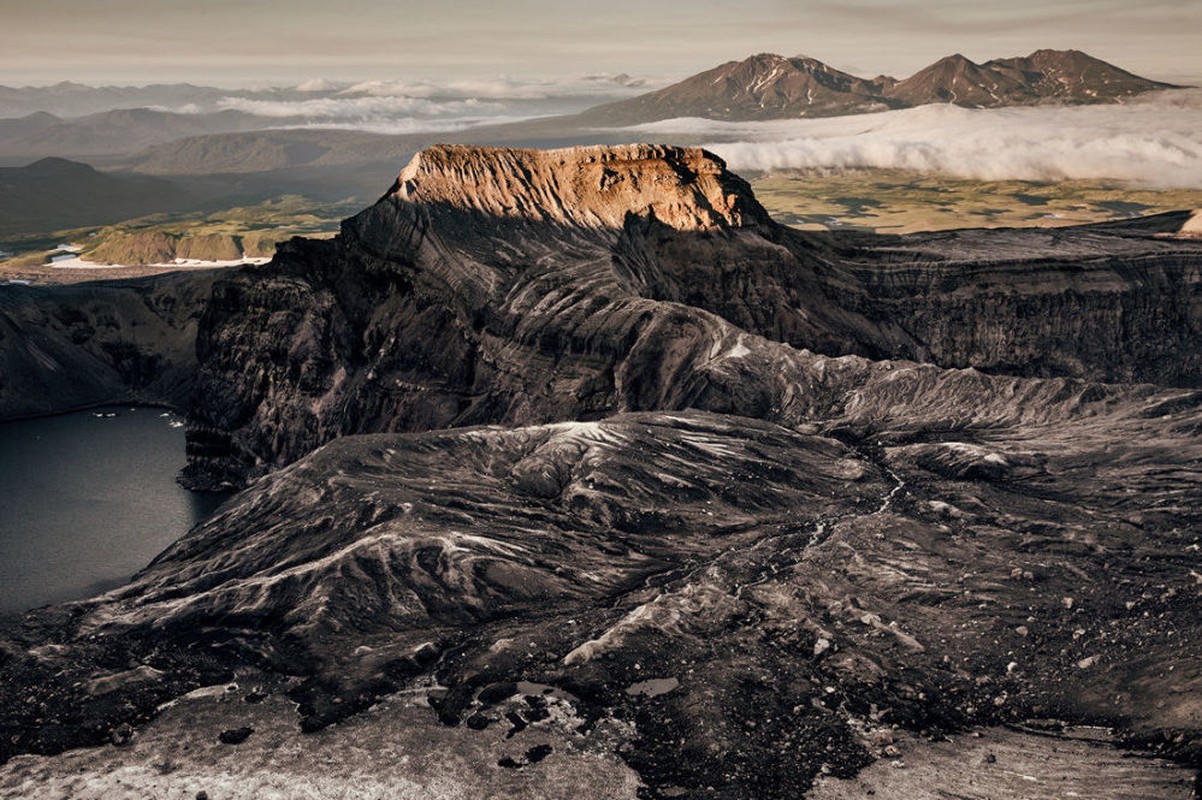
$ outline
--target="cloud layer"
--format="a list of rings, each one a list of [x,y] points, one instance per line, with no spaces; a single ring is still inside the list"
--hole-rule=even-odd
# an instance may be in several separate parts
[[[277,89],[229,94],[207,107],[193,103],[174,109],[191,113],[231,109],[267,118],[326,127],[344,127],[388,133],[456,130],[475,124],[506,122],[540,116],[573,113],[604,102],[633,96],[647,90],[647,81],[626,76],[601,74],[544,79],[516,79],[504,77],[470,80],[428,81],[369,81],[348,85],[318,79],[308,80],[291,89]]]
[[[1043,181],[1110,178],[1156,187],[1202,188],[1202,89],[1155,94],[1123,105],[994,109],[966,109],[948,105],[934,105],[877,114],[814,120],[791,120],[754,123],[726,123],[695,119],[669,120],[629,129],[641,139],[684,137],[718,153],[735,171],[811,168],[897,168],[990,180],[1015,179]]]

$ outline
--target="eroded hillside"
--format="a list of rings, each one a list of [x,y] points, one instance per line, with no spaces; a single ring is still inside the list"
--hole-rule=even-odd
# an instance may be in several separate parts
[[[207,685],[233,688],[191,696],[201,719],[229,718],[224,737],[256,753],[256,735],[286,738],[287,699],[296,702],[298,728],[331,743],[330,722],[371,732],[400,707],[409,731],[395,786],[438,797],[485,787],[535,796],[800,797],[822,775],[824,792],[878,759],[902,765],[923,738],[1004,722],[1055,733],[1070,724],[1110,726],[1123,744],[1198,767],[1202,745],[1198,618],[1202,481],[1198,243],[1161,234],[1188,215],[1128,225],[1051,231],[970,231],[912,237],[818,236],[774,225],[744,183],[704,150],[633,146],[542,152],[447,147],[424,152],[378,203],[346,222],[337,240],[290,242],[269,266],[220,275],[202,306],[189,411],[189,479],[198,485],[250,484],[212,519],[178,541],[124,587],[96,598],[31,613],[4,642],[0,786],[70,785],[57,762],[15,756],[105,741],[129,744],[143,761],[179,739],[146,722],[177,697]],[[1179,786],[1087,751],[1108,786],[1159,797],[1182,796]],[[451,738],[479,773],[430,774]],[[292,789],[321,779],[321,766],[291,763]],[[950,767],[1006,780],[999,759]],[[246,728],[229,697],[265,704]],[[1049,793],[1056,775],[1025,766]],[[562,776],[598,775],[590,790]]]

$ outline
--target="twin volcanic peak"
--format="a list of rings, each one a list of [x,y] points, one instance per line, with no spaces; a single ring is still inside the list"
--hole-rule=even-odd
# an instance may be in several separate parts
[[[599,125],[629,125],[677,117],[698,117],[732,121],[849,115],[942,102],[981,108],[1052,103],[1085,104],[1116,102],[1141,93],[1182,87],[1143,78],[1076,50],[1062,51],[1043,49],[1024,57],[996,59],[978,64],[959,54],[948,56],[902,81],[888,76],[866,79],[842,72],[810,57],[761,54],[724,64],[657,91],[592,109],[581,115]]]

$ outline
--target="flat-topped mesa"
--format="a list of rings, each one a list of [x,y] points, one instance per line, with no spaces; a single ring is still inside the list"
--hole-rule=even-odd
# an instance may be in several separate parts
[[[437,145],[416,154],[382,202],[394,199],[438,210],[464,211],[500,221],[526,221],[589,229],[622,229],[628,214],[650,217],[679,230],[716,230],[768,223],[769,217],[744,180],[727,170],[723,160],[703,149],[642,144],[595,146],[547,150]]]

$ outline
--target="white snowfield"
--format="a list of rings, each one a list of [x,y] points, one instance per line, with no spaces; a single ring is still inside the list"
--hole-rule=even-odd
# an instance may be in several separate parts
[[[259,265],[266,264],[271,259],[262,257],[210,261],[195,259],[176,259],[172,261],[141,265],[107,264],[89,261],[77,255],[65,255],[53,256],[49,265],[56,269],[102,269],[107,270],[140,267],[167,268],[205,268],[228,267],[246,264]]]

